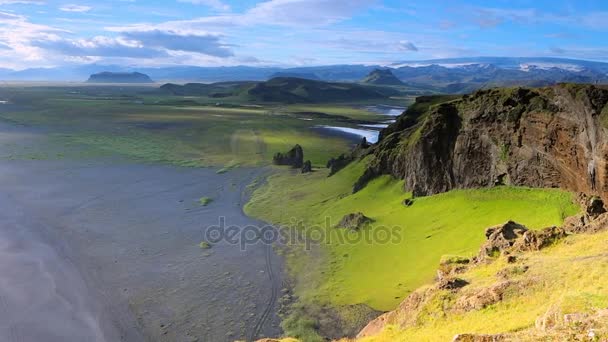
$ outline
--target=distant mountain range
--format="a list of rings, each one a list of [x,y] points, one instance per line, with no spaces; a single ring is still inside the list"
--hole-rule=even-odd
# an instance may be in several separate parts
[[[342,83],[328,82],[290,77],[276,77],[268,81],[254,82],[224,82],[208,84],[196,83],[190,83],[183,85],[169,83],[161,86],[160,91],[178,96],[206,96],[212,99],[237,100],[259,103],[313,103],[346,102],[355,100],[375,100],[386,99],[399,93],[393,88],[365,85],[353,83]]]
[[[362,83],[368,84],[381,85],[404,85],[404,83],[396,77],[390,69],[376,69],[370,73],[367,77],[362,80]]]
[[[169,81],[181,83],[192,82],[261,81],[277,77],[292,77],[335,82],[359,82],[377,69],[391,70],[398,80],[408,86],[440,92],[461,93],[484,87],[517,85],[540,86],[562,82],[585,83],[608,83],[608,63],[570,59],[552,58],[476,57],[397,62],[388,66],[368,65],[336,65],[289,68],[236,66],[232,67],[209,67],[179,66],[156,68],[144,68],[94,64],[51,68],[39,68],[16,71],[0,68],[0,80],[25,81],[69,81],[82,82],[88,79],[90,75],[102,72],[137,72],[142,73],[159,82]]]
[[[87,83],[155,83],[148,75],[137,72],[102,72],[91,75],[87,81]]]

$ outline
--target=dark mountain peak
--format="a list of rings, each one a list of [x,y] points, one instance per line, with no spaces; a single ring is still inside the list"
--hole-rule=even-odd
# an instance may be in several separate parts
[[[109,72],[105,71],[107,72],[102,72],[91,75],[87,81],[89,83],[155,83],[148,75],[142,73],[136,72]]]
[[[375,69],[364,79],[362,81],[363,83],[381,85],[403,85],[403,83],[394,75],[390,69]]]

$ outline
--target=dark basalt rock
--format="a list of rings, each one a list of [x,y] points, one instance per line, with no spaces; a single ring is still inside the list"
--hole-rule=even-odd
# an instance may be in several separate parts
[[[329,177],[330,175],[330,177],[338,172],[347,166],[351,161],[352,163],[352,158],[349,157],[344,154],[343,154],[336,158],[332,158],[328,161],[327,166],[330,170]]]
[[[349,154],[343,154],[336,158],[332,158],[327,162],[327,166],[330,170],[329,176],[332,176],[347,166],[352,162],[356,160],[364,157],[369,154],[370,150],[371,144],[368,143],[366,138],[364,137],[359,144],[357,144]]]
[[[593,217],[596,217],[604,213],[606,213],[606,209],[604,207],[604,203],[602,199],[598,197],[592,197],[589,201],[588,205],[586,209],[587,214]]]
[[[414,200],[410,198],[403,200],[402,204],[407,207],[411,207],[414,203]]]
[[[310,160],[307,160],[304,164],[302,168],[302,173],[304,174],[313,172],[312,171],[312,165]]]
[[[302,168],[304,165],[304,155],[302,147],[299,145],[295,145],[291,150],[284,154],[282,153],[277,153],[273,158],[273,163],[276,165],[286,165],[290,166],[294,168]]]

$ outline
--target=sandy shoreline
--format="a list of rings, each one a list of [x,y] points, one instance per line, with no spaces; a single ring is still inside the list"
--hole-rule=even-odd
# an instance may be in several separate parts
[[[236,169],[220,176],[210,169],[191,169],[124,162],[95,162],[55,160],[0,160],[0,186],[3,190],[0,202],[0,271],[14,275],[0,282],[0,341],[141,341],[228,341],[280,335],[277,296],[282,287],[282,262],[267,245],[254,245],[243,251],[237,246],[221,242],[207,250],[199,248],[205,226],[216,224],[223,215],[229,225],[263,225],[242,214],[242,189],[264,171],[257,169]],[[32,134],[24,129],[0,125],[0,137],[18,140],[21,134]],[[211,205],[202,208],[197,202],[202,195],[214,198]]]

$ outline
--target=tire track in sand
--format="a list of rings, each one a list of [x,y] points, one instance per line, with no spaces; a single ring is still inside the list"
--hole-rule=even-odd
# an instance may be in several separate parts
[[[272,245],[266,245],[266,254],[265,258],[266,264],[266,271],[268,275],[271,287],[271,296],[263,312],[258,321],[252,330],[252,332],[248,340],[251,341],[255,341],[258,337],[262,329],[266,323],[272,311],[275,306],[278,296],[279,288],[279,283],[275,277],[272,265]]]

